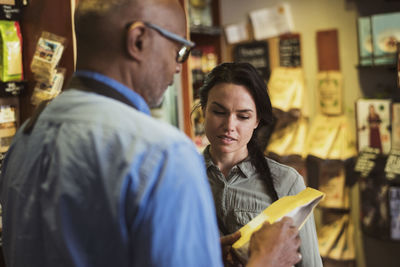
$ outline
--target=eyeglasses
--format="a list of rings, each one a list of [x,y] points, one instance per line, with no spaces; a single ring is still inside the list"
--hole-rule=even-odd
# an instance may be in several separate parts
[[[181,63],[185,62],[189,55],[191,50],[195,45],[195,43],[188,40],[180,36],[160,27],[154,24],[147,22],[142,22],[138,21],[140,22],[135,22],[129,23],[127,27],[129,31],[134,28],[138,26],[138,24],[140,24],[144,25],[149,28],[153,29],[163,36],[169,39],[179,43],[183,45],[182,46],[177,53],[176,57],[176,61],[177,63]]]

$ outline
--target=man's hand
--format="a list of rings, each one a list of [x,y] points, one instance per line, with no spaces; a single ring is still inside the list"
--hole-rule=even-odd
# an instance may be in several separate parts
[[[247,266],[250,267],[260,266],[277,267],[288,267],[292,266],[301,260],[301,255],[298,251],[300,244],[300,239],[298,235],[298,230],[293,226],[293,219],[286,217],[274,224],[264,223],[260,229],[252,235],[250,242],[250,258]]]
[[[221,237],[220,240],[223,258],[224,266],[227,267],[239,267],[243,266],[236,258],[234,254],[232,254],[232,244],[238,240],[241,236],[241,233],[238,231],[235,233]]]

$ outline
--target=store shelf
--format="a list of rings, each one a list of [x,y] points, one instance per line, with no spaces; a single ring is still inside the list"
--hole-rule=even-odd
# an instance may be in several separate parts
[[[337,260],[325,257],[323,257],[323,263],[325,267],[354,267],[356,266],[355,259],[351,260]]]
[[[348,213],[350,212],[350,208],[337,208],[331,207],[317,206],[318,209],[330,212],[339,213]]]
[[[394,64],[376,64],[374,65],[356,65],[356,68],[360,70],[365,69],[381,69],[392,70],[396,70],[397,68],[398,67]]]
[[[222,29],[221,27],[213,26],[194,25],[191,25],[190,28],[190,33],[193,34],[198,34],[214,36],[220,36],[222,33]]]

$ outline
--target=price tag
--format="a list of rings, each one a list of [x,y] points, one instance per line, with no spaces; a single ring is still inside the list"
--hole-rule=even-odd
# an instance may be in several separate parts
[[[9,106],[0,106],[0,123],[16,122],[14,121],[16,121],[14,108],[13,108]]]
[[[389,180],[395,179],[396,175],[400,175],[400,151],[396,150],[392,150],[389,155],[387,161],[385,168],[386,175]]]
[[[355,172],[360,172],[362,177],[367,177],[370,172],[375,166],[375,161],[379,153],[379,149],[367,147],[361,151],[356,163],[355,168]]]

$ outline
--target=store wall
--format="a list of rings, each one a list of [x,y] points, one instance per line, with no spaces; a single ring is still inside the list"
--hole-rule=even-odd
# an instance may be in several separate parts
[[[348,113],[349,117],[354,118],[354,100],[361,96],[356,67],[358,63],[357,36],[356,22],[357,20],[357,11],[355,5],[345,0],[288,0],[284,1],[280,0],[249,0],[245,1],[239,0],[221,0],[221,17],[222,25],[226,25],[243,21],[248,20],[248,13],[254,10],[267,7],[271,7],[279,3],[285,2],[290,4],[295,27],[295,32],[301,33],[302,57],[302,63],[304,70],[308,94],[305,113],[312,119],[318,111],[316,104],[316,76],[318,69],[316,38],[316,32],[320,30],[333,29],[338,29],[340,64],[344,80],[344,96],[345,112]]]
[[[357,19],[359,15],[368,15],[383,12],[393,12],[393,2],[386,0],[373,1],[349,0],[283,0],[221,0],[221,24],[226,25],[249,20],[248,12],[261,8],[270,7],[283,2],[290,4],[296,32],[301,34],[302,56],[302,63],[305,75],[308,96],[306,106],[308,107],[305,111],[312,121],[318,111],[316,95],[316,77],[318,69],[316,38],[316,32],[320,30],[333,29],[338,29],[340,67],[343,75],[344,83],[344,111],[355,127],[354,101],[365,94],[365,85],[376,88],[376,86],[384,87],[380,81],[381,78],[386,81],[392,79],[391,74],[385,74],[384,79],[381,75],[373,78],[371,74],[377,72],[373,70],[358,71],[357,67],[358,61]],[[359,227],[359,205],[358,184],[351,189],[351,217],[355,223],[356,255],[357,267],[374,266],[393,266],[394,255],[399,248],[399,244],[388,243],[382,242],[363,236]],[[377,4],[382,10],[372,11]],[[363,11],[368,5],[368,12]],[[228,54],[226,58],[232,58]],[[393,76],[393,82],[397,78]],[[360,11],[360,7],[365,8]]]

